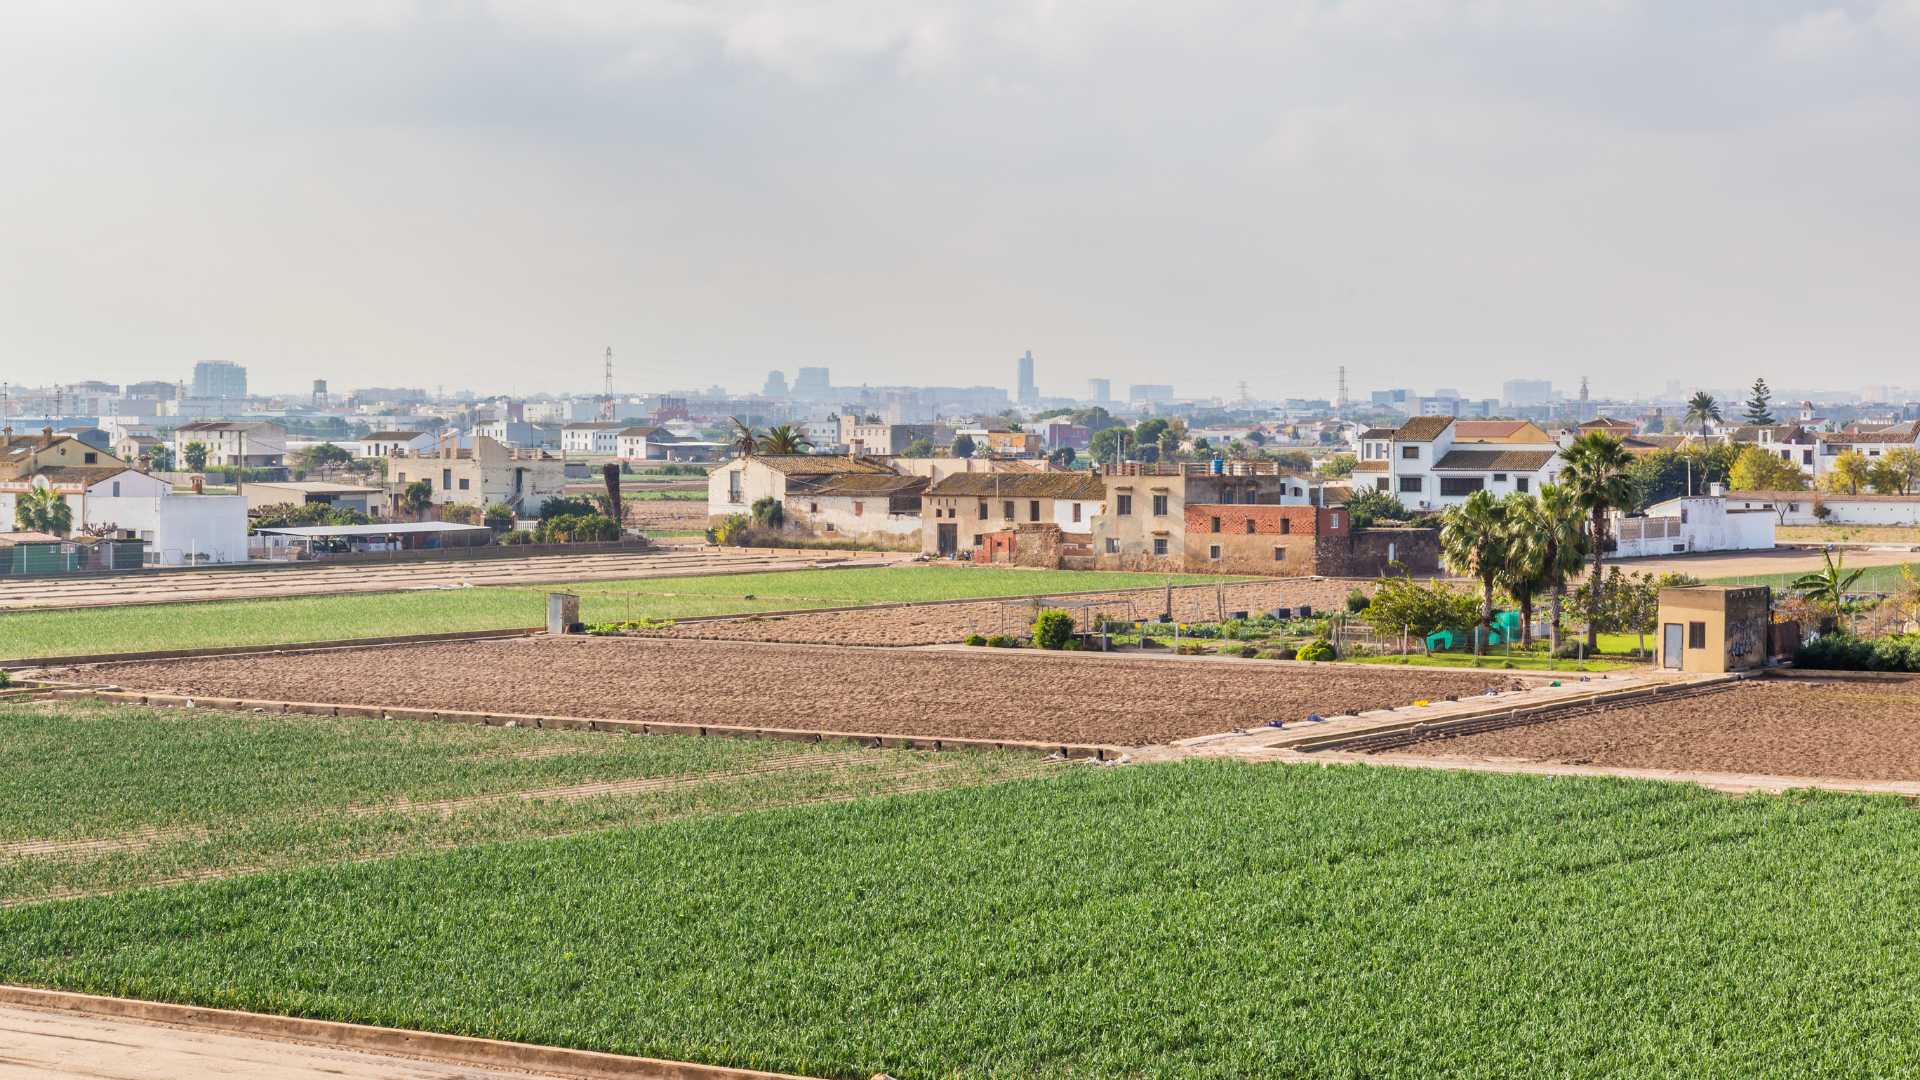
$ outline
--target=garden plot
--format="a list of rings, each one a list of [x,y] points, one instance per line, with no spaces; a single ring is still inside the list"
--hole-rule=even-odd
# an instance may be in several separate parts
[[[1003,651],[900,651],[622,638],[521,639],[105,665],[72,671],[68,677],[118,684],[126,689],[221,698],[328,703],[952,738],[1142,746],[1239,728],[1477,693],[1508,686],[1512,680],[1493,673],[1275,664],[1257,661],[1142,659]]]
[[[1876,780],[1920,780],[1920,681],[1855,681],[1794,678],[1742,682],[1696,696],[1566,713],[1541,723],[1457,737],[1438,737],[1393,752],[1430,757],[1535,761],[1612,767]]]
[[[841,611],[719,619],[636,630],[646,636],[698,639],[869,646],[911,646],[959,642],[971,633],[1025,635],[1035,610],[1012,603],[986,601],[962,604],[929,604],[860,611]],[[1272,579],[1263,581],[1177,587],[1172,590],[1174,619],[1181,622],[1211,622],[1240,610],[1258,614],[1279,607],[1309,606],[1317,613],[1339,610],[1356,585],[1353,581],[1328,579]],[[1071,598],[1077,618],[1089,618],[1093,611],[1118,619],[1155,617],[1166,608],[1166,594],[1163,589],[1138,589]],[[1085,608],[1092,601],[1106,602],[1106,608]]]

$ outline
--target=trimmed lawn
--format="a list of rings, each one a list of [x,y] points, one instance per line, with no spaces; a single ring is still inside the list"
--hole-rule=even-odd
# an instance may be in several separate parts
[[[269,644],[536,626],[545,622],[545,594],[564,590],[582,596],[582,619],[587,623],[950,599],[1012,597],[1064,592],[1156,587],[1169,580],[1165,574],[968,567],[932,565],[773,572],[513,587],[509,586],[21,612],[0,615],[0,659]],[[1174,575],[1176,584],[1239,579]]]
[[[1920,1060],[1920,968],[1906,960],[1920,950],[1920,817],[1895,799],[1814,795],[1733,799],[1681,784],[1202,761],[1160,766],[1071,769],[1049,778],[927,794],[785,809],[0,910],[0,980],[840,1077],[897,1076],[1805,1076],[1909,1074]]]

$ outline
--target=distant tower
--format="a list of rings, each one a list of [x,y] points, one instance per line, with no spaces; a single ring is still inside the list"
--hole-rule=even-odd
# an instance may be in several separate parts
[[[323,379],[317,379],[312,382],[311,401],[312,406],[316,408],[326,408],[329,403],[329,390],[327,381]]]
[[[1017,365],[1017,402],[1022,405],[1031,405],[1037,403],[1039,396],[1035,379],[1035,362],[1029,349],[1019,359]]]
[[[613,383],[613,351],[609,345],[605,350],[604,361],[603,391],[600,403],[600,421],[610,422],[615,419],[615,405]]]
[[[1250,398],[1248,385],[1243,379],[1237,383],[1238,398],[1239,402],[1244,405],[1248,402]]]
[[[1349,402],[1349,391],[1346,366],[1341,364],[1338,368],[1338,377],[1336,407],[1337,412],[1342,414],[1347,410]]]
[[[1579,393],[1579,403],[1577,419],[1583,422],[1592,418],[1589,405],[1590,398],[1588,377],[1582,375]]]

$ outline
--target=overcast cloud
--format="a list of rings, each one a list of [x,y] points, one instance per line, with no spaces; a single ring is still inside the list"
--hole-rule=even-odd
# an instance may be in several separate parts
[[[597,387],[599,350],[615,347],[622,389],[758,384],[768,369],[827,364],[838,382],[1011,383],[1013,356],[1034,350],[1044,393],[1080,393],[1087,376],[1174,383],[1185,392],[1330,396],[1338,363],[1358,386],[1496,388],[1508,376],[1592,377],[1600,394],[1769,376],[1776,385],[1913,383],[1920,308],[1920,0],[1823,5],[1766,0],[1096,2],[370,2],[126,4],[11,0],[0,9],[0,208],[0,379],[179,378],[199,358],[245,362],[258,386],[393,384],[531,390]]]

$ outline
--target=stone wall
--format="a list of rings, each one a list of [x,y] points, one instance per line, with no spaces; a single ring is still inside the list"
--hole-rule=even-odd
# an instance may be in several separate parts
[[[1342,537],[1323,537],[1317,548],[1314,573],[1333,577],[1377,577],[1386,572],[1390,561],[1399,563],[1415,576],[1440,573],[1438,530],[1411,528],[1367,528],[1353,531]]]

